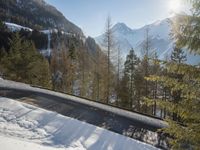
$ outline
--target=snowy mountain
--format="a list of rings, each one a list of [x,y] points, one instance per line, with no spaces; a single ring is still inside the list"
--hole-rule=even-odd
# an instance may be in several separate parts
[[[149,31],[150,45],[150,52],[152,55],[156,51],[159,57],[159,59],[164,59],[167,57],[169,57],[173,49],[174,45],[174,43],[170,36],[170,30],[171,32],[170,25],[170,20],[168,19],[163,19],[165,20],[160,20],[148,25],[138,29],[133,29],[129,28],[126,24],[122,23],[118,23],[114,25],[112,29],[115,42],[118,44],[122,52],[123,58],[125,59],[127,54],[128,54],[130,49],[133,48],[138,56],[142,56],[143,50],[144,40],[145,42],[147,30]],[[188,58],[187,63],[192,64],[196,64],[200,63],[200,57],[188,53]],[[98,44],[103,48],[102,44],[104,34],[99,36],[95,38],[95,39]]]
[[[3,21],[7,22],[11,22],[17,24],[34,29],[42,30],[45,29],[52,29],[56,28],[64,31],[79,35],[79,36],[83,36],[83,33],[81,29],[77,26],[65,18],[63,14],[60,12],[54,7],[48,4],[43,0],[0,0],[0,19]]]
[[[8,40],[12,33],[9,32],[20,31],[24,37],[33,41],[36,47],[45,57],[49,58],[51,54],[52,47],[57,48],[55,49],[60,49],[61,43],[66,43],[74,37],[75,37],[78,42],[85,44],[84,46],[88,48],[90,53],[94,53],[97,49],[101,50],[95,42],[95,40],[87,40],[86,36],[85,36],[80,28],[65,18],[61,12],[60,12],[54,7],[49,4],[43,0],[0,0],[0,20],[4,22],[6,26],[9,30],[2,31],[2,34],[0,35],[0,39],[5,39],[0,42],[0,48],[3,47],[8,49]],[[69,47],[69,43],[64,45]],[[21,32],[22,28],[25,31]]]
[[[8,29],[12,31],[12,32],[16,31],[20,31],[22,29],[28,31],[34,31],[30,28],[26,27],[12,23],[6,22],[4,22]]]

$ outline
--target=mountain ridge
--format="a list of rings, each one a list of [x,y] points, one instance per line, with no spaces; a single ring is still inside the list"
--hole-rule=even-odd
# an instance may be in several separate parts
[[[84,35],[81,29],[73,23],[64,17],[64,15],[53,6],[47,3],[43,0],[0,0],[0,19],[3,21],[14,23],[34,29],[42,30],[43,29],[55,28],[66,32],[70,32],[76,34],[80,36],[84,36]]]
[[[126,56],[129,52],[129,51],[132,47],[140,58],[143,54],[143,47],[146,36],[146,32],[148,28],[149,32],[150,44],[151,45],[150,49],[150,53],[152,53],[152,55],[156,52],[158,56],[161,60],[165,59],[170,56],[173,49],[175,45],[170,35],[171,31],[170,22],[173,18],[167,18],[165,19],[156,21],[150,24],[143,26],[142,27],[137,29],[133,29],[129,27],[124,23],[118,23],[116,24],[112,27],[113,35],[115,43],[117,43],[117,47],[120,47],[120,49],[122,53],[123,60],[125,61]],[[200,63],[200,57],[194,55],[190,53],[185,50],[188,56],[188,58],[187,63],[192,64],[196,64]],[[103,35],[104,37],[103,33],[102,35],[96,37],[95,39],[102,49],[104,48],[102,42],[103,44]]]

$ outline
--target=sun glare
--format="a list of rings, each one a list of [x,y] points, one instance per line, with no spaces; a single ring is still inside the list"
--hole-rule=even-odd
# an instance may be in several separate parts
[[[169,3],[170,11],[173,11],[171,12],[175,13],[180,11],[181,4],[180,0],[170,0],[170,5]]]

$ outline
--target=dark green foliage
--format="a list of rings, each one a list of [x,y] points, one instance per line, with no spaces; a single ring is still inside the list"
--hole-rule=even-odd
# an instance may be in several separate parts
[[[185,47],[190,51],[200,54],[200,41],[199,37],[200,33],[200,1],[198,0],[187,0],[191,2],[192,6],[192,15],[177,15],[172,22],[172,34],[174,39],[176,39],[178,47]]]
[[[167,120],[169,124],[169,127],[163,130],[165,132],[172,136],[171,143],[173,149],[198,149],[200,145],[200,137],[199,139],[200,131],[200,110],[199,112],[200,104],[199,100],[200,94],[200,69],[193,66],[171,62],[166,64],[167,74],[180,75],[182,76],[181,80],[176,78],[164,75],[162,76],[152,76],[146,79],[152,81],[156,81],[160,83],[163,87],[167,87],[170,90],[171,96],[167,101],[162,101],[162,99],[157,99],[157,103],[160,107],[165,108],[169,112],[173,114],[173,116],[168,116]],[[153,103],[154,98],[148,101]],[[176,115],[174,119],[174,114]]]
[[[136,94],[135,90],[136,88],[135,84],[136,80],[135,81],[137,74],[137,68],[139,63],[139,59],[135,54],[133,49],[132,48],[127,56],[124,66],[124,77],[123,75],[121,86],[122,84],[125,89],[126,93],[126,95],[125,95],[123,90],[122,93],[119,94],[120,100],[121,98],[122,103],[125,103],[122,101],[127,101],[127,105],[131,108],[134,106],[132,105],[136,106],[136,102],[134,102]]]
[[[5,48],[6,52],[9,48],[9,39],[11,38],[12,34],[11,32],[8,32],[4,30],[1,31],[0,29],[0,48]]]
[[[184,51],[182,49],[175,47],[171,55],[171,61],[178,64],[184,63],[187,59],[186,54],[184,54]],[[171,94],[172,100],[174,104],[175,105],[179,103],[179,101],[181,101],[182,100],[181,95],[182,91],[180,90],[175,90],[177,91],[172,91]],[[182,82],[183,78],[183,75],[181,74],[175,73],[171,73],[173,74],[168,74],[170,78],[178,80],[176,81],[178,82]],[[173,112],[173,120],[176,121],[179,119],[179,118],[177,114]]]
[[[73,60],[76,59],[76,53],[75,44],[73,43],[71,43],[69,49],[69,55],[67,56],[71,57],[69,58]]]
[[[47,40],[47,35],[43,33],[36,30],[33,30],[33,32],[27,31],[22,29],[19,33],[22,38],[23,36],[23,38],[34,42],[36,49],[41,50],[41,49],[45,49],[47,48],[48,38]],[[4,47],[7,51],[9,48],[9,39],[11,39],[13,34],[13,32],[11,32],[5,28],[5,29],[0,30],[0,48]]]
[[[180,63],[184,63],[187,59],[186,57],[187,57],[183,50],[181,48],[175,47],[171,55],[171,60],[174,62]]]
[[[51,85],[50,80],[50,76],[48,68],[48,64],[44,58],[39,54],[35,48],[33,43],[29,41],[23,40],[20,37],[19,33],[17,33],[13,35],[11,40],[10,41],[10,47],[7,54],[2,57],[1,62],[4,77],[9,79],[12,80],[26,83],[38,85],[46,87],[50,87]]]
[[[7,30],[7,28],[5,24],[0,20],[0,31],[5,30]]]
[[[34,42],[36,48],[41,50],[42,49],[47,49],[48,38],[46,34],[43,33],[38,31],[39,30],[33,30],[32,32],[21,29],[20,31],[20,35],[26,39],[30,40]]]
[[[188,65],[183,63],[186,59],[186,58],[182,50],[176,48],[172,54],[172,62],[165,62],[164,65],[166,69],[165,75],[157,76],[151,76],[146,79],[154,82],[158,82],[164,89],[168,89],[170,91],[167,99],[163,100],[158,98],[156,99],[159,106],[165,108],[169,114],[167,120],[169,127],[162,130],[172,137],[170,142],[172,149],[179,150],[185,149],[186,150],[190,149],[193,150],[199,150],[200,146],[200,83],[200,67]],[[189,0],[192,4],[192,10],[193,14],[192,16],[186,15],[181,15],[177,16],[172,25],[173,32],[172,34],[176,41],[178,47],[185,47],[199,55],[200,51],[200,41],[199,37],[200,31],[200,0]],[[153,104],[154,99],[149,99],[147,98],[150,104]]]
[[[120,84],[121,86],[119,87],[118,94],[120,100],[119,101],[119,106],[126,108],[130,108],[130,99],[128,91],[129,91],[128,82],[129,82],[128,77],[125,76],[121,79]]]

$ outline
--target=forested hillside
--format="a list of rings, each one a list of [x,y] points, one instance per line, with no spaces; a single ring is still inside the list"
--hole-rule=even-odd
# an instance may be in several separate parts
[[[1,42],[1,74],[6,78],[22,82],[29,83],[33,85],[38,85],[51,88],[54,90],[65,92],[97,100],[97,99],[102,101],[105,99],[105,95],[104,86],[106,83],[104,76],[105,69],[103,64],[105,63],[106,57],[98,46],[93,39],[89,37],[84,40],[79,36],[77,36],[70,34],[66,34],[59,31],[51,33],[51,44],[50,46],[51,50],[51,54],[45,58],[41,55],[41,50],[46,50],[48,41],[47,35],[41,32],[36,30],[30,31],[23,30],[12,32],[7,28],[5,24],[1,23],[1,36],[0,34]],[[43,67],[41,62],[36,63],[37,61],[37,56],[45,62]],[[25,63],[25,58],[27,58],[27,66],[21,64]],[[44,82],[48,82],[48,84],[41,82],[42,80],[43,77]],[[30,75],[25,75],[26,72]],[[21,66],[23,68],[18,68]]]
[[[104,101],[106,92],[104,87],[106,83],[104,75],[106,56],[91,37],[85,38],[80,28],[69,21],[55,8],[42,0],[32,0],[28,1],[22,0],[7,0],[9,1],[0,0],[0,11],[1,27],[0,31],[1,65],[1,75],[6,78],[18,81],[51,88],[56,90],[89,98]],[[22,65],[26,57],[27,63],[26,65]],[[40,82],[43,77],[45,83]],[[26,30],[27,27],[32,30]]]
[[[83,36],[81,29],[69,21],[55,8],[44,1],[42,0],[0,0],[0,18],[3,22],[4,21],[15,23],[24,26],[39,30],[43,29],[47,29],[58,28],[61,30],[82,36]]]

